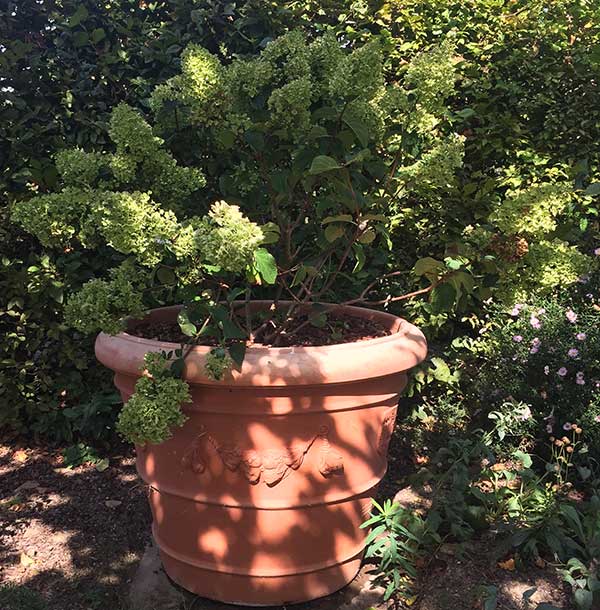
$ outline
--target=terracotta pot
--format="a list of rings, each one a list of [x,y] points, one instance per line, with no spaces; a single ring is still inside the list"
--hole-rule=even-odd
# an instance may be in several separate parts
[[[177,583],[198,595],[234,604],[275,605],[305,601],[332,593],[351,581],[360,568],[365,534],[358,526],[369,516],[370,498],[386,470],[388,444],[393,431],[400,393],[406,384],[408,370],[424,359],[427,349],[423,334],[414,326],[394,315],[353,307],[343,307],[348,314],[379,320],[392,331],[392,335],[360,342],[319,347],[249,348],[242,367],[220,383],[207,377],[203,366],[209,347],[195,347],[186,360],[185,378],[190,385],[193,403],[184,407],[189,420],[165,443],[137,448],[137,470],[150,489],[150,502],[153,514],[153,535],[159,547],[166,572]],[[149,340],[122,333],[118,336],[98,335],[95,354],[103,364],[115,371],[115,383],[125,401],[133,393],[145,352],[177,349],[177,344]],[[149,313],[152,320],[174,319],[178,308],[160,308]]]

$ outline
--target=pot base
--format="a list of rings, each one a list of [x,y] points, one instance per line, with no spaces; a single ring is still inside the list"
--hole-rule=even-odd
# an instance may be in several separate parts
[[[316,572],[282,576],[260,577],[219,572],[194,566],[170,556],[165,550],[161,548],[160,553],[163,566],[167,574],[174,582],[198,596],[233,605],[258,607],[287,605],[309,601],[332,594],[349,584],[357,575],[361,566],[362,554],[346,562],[327,567]],[[286,599],[282,599],[282,591],[285,591]]]

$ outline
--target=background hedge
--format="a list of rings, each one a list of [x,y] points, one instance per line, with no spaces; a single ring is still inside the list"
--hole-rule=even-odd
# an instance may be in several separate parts
[[[53,152],[74,145],[90,150],[106,144],[106,121],[110,108],[121,100],[145,109],[150,88],[177,72],[180,52],[191,40],[226,58],[255,52],[274,37],[293,27],[312,31],[333,28],[350,42],[359,43],[375,35],[388,39],[391,50],[388,73],[401,71],[406,59],[426,45],[448,34],[455,37],[461,57],[459,91],[456,100],[455,129],[467,136],[465,166],[457,185],[447,196],[447,205],[429,209],[424,201],[419,223],[406,234],[425,234],[423,240],[407,242],[398,260],[411,264],[418,255],[443,256],[444,248],[471,222],[481,221],[507,185],[518,186],[558,165],[577,184],[585,185],[598,172],[600,129],[600,7],[592,0],[557,0],[551,3],[534,0],[418,0],[379,2],[244,1],[144,0],[45,0],[41,2],[4,2],[0,7],[0,331],[0,424],[60,440],[106,437],[111,431],[115,400],[107,373],[95,365],[92,340],[67,329],[62,322],[63,295],[112,265],[109,252],[92,256],[84,250],[59,254],[44,252],[37,243],[8,222],[10,201],[52,188],[56,180]],[[581,223],[580,241],[584,244],[595,227],[593,205]],[[461,334],[460,312],[442,332]]]

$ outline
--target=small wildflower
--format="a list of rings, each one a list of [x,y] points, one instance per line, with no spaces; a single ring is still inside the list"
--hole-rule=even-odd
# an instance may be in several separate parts
[[[580,371],[576,373],[576,383],[579,385],[585,385],[584,374],[584,373]]]
[[[567,372],[568,372],[566,368],[565,367],[561,367],[557,372],[558,375],[562,377],[566,376]]]
[[[530,324],[534,329],[538,329],[541,328],[541,324],[540,320],[536,316],[532,314],[530,318]]]
[[[547,364],[544,368],[544,374],[547,375],[548,375],[550,371],[550,368]]]
[[[558,439],[553,443],[557,446],[560,447],[564,446],[563,445],[563,441]]]
[[[600,415],[596,415],[598,416],[595,416],[594,421],[599,422],[600,424]]]
[[[591,293],[587,293],[586,296],[586,298],[591,299],[595,298],[593,297],[595,296]]]
[[[546,312],[545,308],[539,308],[537,314],[539,316],[544,315]]]
[[[567,319],[570,323],[576,323],[578,317],[576,313],[571,309],[568,309],[565,314]]]
[[[532,417],[532,413],[529,407],[527,406],[522,409],[522,410],[520,414],[520,418],[522,421],[526,421],[530,419]]]
[[[573,427],[571,423],[567,422],[563,425],[563,429],[566,431],[570,431],[572,428]]]
[[[553,428],[552,425],[548,424],[547,426],[546,424],[546,430],[548,433],[552,433],[553,432]]]
[[[511,316],[515,317],[519,316],[520,313],[524,306],[523,304],[515,304],[513,308],[510,313]]]
[[[582,433],[582,428],[578,427],[577,426],[574,430],[575,433],[579,435],[580,434]]]
[[[580,354],[579,353],[578,349],[574,348],[570,348],[567,353],[567,355],[571,358],[578,358],[576,357]]]
[[[580,332],[576,334],[576,339],[580,341],[585,341],[587,337],[586,333],[582,332]]]
[[[573,453],[574,450],[572,446],[568,446],[566,449],[567,452],[569,453]]]
[[[600,256],[600,247],[594,250],[594,255],[596,256]]]
[[[561,439],[562,441],[565,445],[569,445],[570,443],[570,439],[566,436]]]
[[[514,340],[512,341],[519,343],[523,341],[523,337],[520,335],[514,335],[512,339]]]

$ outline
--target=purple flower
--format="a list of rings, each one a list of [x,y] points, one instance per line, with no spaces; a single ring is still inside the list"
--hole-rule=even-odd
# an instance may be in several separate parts
[[[576,339],[580,341],[585,341],[587,337],[586,333],[582,332],[580,332],[576,334]]]
[[[539,351],[539,347],[535,346],[534,346],[529,350],[530,352],[530,354],[535,354]]]
[[[572,309],[568,309],[566,312],[566,317],[569,322],[574,324],[577,320],[578,316],[577,315]]]
[[[586,298],[591,299],[595,298],[593,297],[595,296],[591,293],[587,293],[586,296]]]
[[[539,308],[537,314],[539,316],[544,315],[546,312],[545,308]]]
[[[570,431],[572,428],[573,427],[571,423],[567,422],[563,425],[563,429],[566,431]]]
[[[516,317],[519,315],[524,306],[523,304],[515,304],[513,308],[510,313],[511,316]]]
[[[565,367],[561,367],[557,372],[558,375],[562,377],[566,376],[567,372],[568,372],[566,368]]]
[[[567,355],[571,358],[578,358],[576,357],[580,354],[579,353],[578,349],[574,348],[570,348],[567,353]]]
[[[541,324],[540,320],[536,316],[532,314],[530,318],[530,324],[533,328],[537,329],[541,328]]]
[[[581,385],[585,385],[585,381],[583,377],[577,377],[576,380],[576,384]]]
[[[514,335],[512,339],[514,340],[512,341],[519,343],[523,341],[523,337],[520,335]]]
[[[550,370],[549,366],[547,364],[544,368],[544,374],[547,375],[549,374]]]
[[[546,430],[548,433],[552,433],[553,432],[553,428],[552,425],[548,424],[547,426],[546,424]]]
[[[595,416],[594,420],[597,422],[600,422],[600,415],[596,415],[598,416]]]
[[[600,247],[594,250],[594,255],[596,256],[600,256]]]

